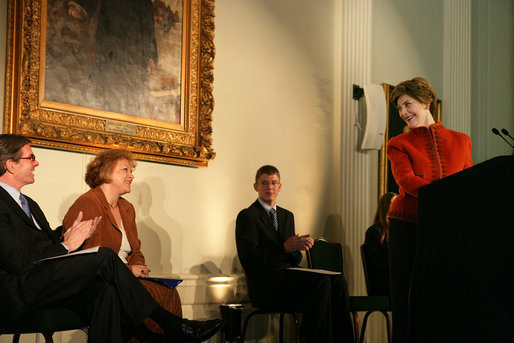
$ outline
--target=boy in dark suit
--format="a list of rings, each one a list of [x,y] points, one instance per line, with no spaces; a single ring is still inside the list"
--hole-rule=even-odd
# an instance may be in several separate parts
[[[308,235],[299,235],[295,234],[293,213],[276,205],[276,201],[282,186],[278,169],[273,166],[266,165],[257,170],[254,186],[259,198],[249,207],[240,212],[236,221],[236,240],[238,255],[246,275],[250,298],[253,304],[263,308],[275,307],[293,308],[302,314],[301,339],[306,342],[354,342],[352,325],[349,313],[348,295],[344,278],[340,275],[327,275],[301,271],[288,270],[289,267],[297,267],[302,258],[301,251],[308,250],[313,244],[313,239]]]

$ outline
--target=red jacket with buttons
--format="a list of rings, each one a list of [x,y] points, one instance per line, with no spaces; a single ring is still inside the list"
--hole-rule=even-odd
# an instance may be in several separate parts
[[[392,173],[399,187],[399,194],[394,200],[391,206],[388,217],[392,219],[397,219],[414,223],[417,221],[418,189],[434,181],[456,173],[473,165],[471,157],[471,140],[466,134],[443,128],[442,123],[438,122],[427,127],[419,127],[390,139],[387,145],[387,154],[391,164]]]

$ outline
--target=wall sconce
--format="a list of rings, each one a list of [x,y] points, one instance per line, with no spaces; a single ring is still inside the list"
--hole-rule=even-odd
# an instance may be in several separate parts
[[[208,298],[214,303],[229,303],[234,301],[235,297],[235,284],[234,286],[235,277],[231,276],[221,275],[213,276],[207,279],[207,288]]]

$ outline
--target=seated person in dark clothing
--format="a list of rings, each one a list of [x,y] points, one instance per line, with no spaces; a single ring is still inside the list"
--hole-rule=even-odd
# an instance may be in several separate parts
[[[282,185],[279,172],[274,166],[266,165],[257,170],[254,186],[259,198],[247,208],[240,211],[236,221],[236,239],[238,255],[246,275],[250,297],[254,305],[265,308],[274,307],[289,308],[302,313],[302,325],[300,331],[302,342],[318,343],[345,342],[354,342],[346,282],[341,275],[327,275],[287,269],[291,267],[298,267],[302,256],[300,252],[312,248],[313,240],[309,235],[299,235],[295,233],[293,213],[275,204]]]
[[[375,216],[373,225],[367,229],[365,237],[365,247],[366,263],[368,272],[369,290],[368,295],[390,295],[389,276],[389,261],[388,244],[389,222],[387,217],[392,200],[396,197],[396,193],[388,192],[380,198]]]

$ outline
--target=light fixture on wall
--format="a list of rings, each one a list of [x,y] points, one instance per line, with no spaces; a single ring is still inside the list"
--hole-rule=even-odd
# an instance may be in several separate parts
[[[235,298],[235,277],[226,275],[218,275],[207,278],[207,287],[208,297],[212,302],[217,303],[226,303],[233,302]]]

